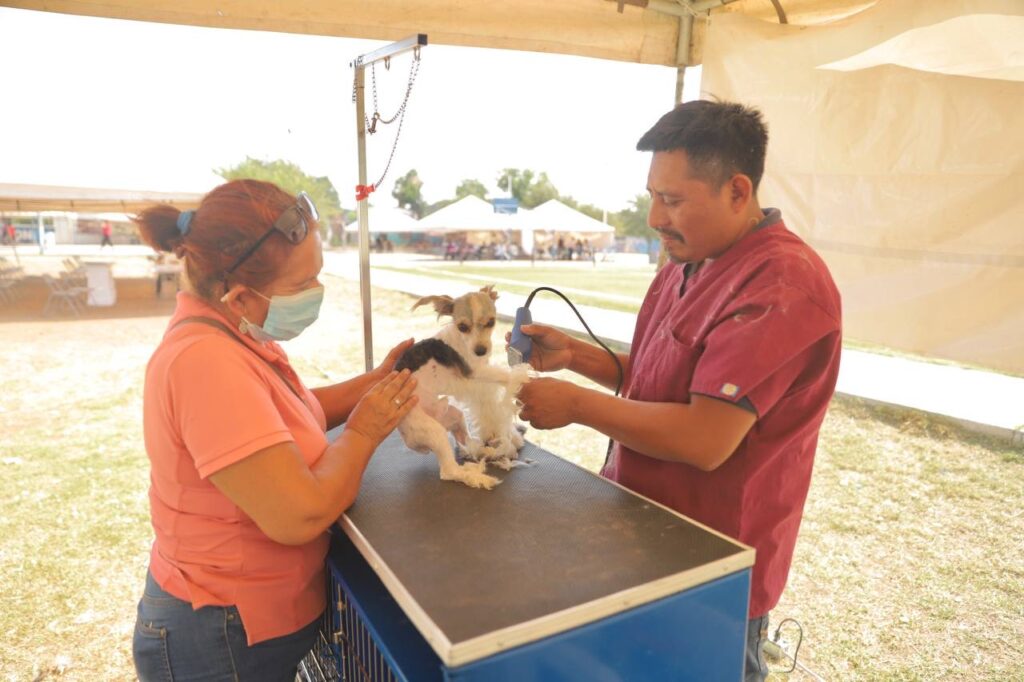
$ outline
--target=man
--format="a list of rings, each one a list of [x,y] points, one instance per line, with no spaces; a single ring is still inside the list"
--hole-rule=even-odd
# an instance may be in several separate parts
[[[814,251],[786,228],[778,209],[761,210],[755,193],[764,169],[767,133],[758,111],[733,103],[700,101],[683,104],[664,116],[639,141],[637,149],[653,152],[648,179],[651,206],[647,223],[658,233],[670,262],[654,278],[641,307],[629,355],[618,356],[625,374],[622,398],[550,378],[535,379],[521,390],[522,417],[541,430],[579,422],[612,437],[615,446],[601,474],[755,548],[747,641],[746,680],[762,680],[767,673],[762,648],[768,626],[768,613],[778,602],[786,581],[810,479],[817,437],[837,379],[841,345],[840,297],[826,267]],[[611,389],[619,382],[616,364],[602,349],[538,324],[522,327],[534,342],[530,363],[541,372],[569,368]]]

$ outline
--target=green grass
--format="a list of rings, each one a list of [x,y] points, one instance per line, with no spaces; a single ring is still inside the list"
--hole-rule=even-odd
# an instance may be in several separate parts
[[[1020,640],[1024,598],[1024,575],[1014,573],[1019,553],[1014,547],[1024,532],[1024,518],[1014,510],[1024,497],[1019,451],[1006,442],[977,436],[909,412],[867,406],[854,399],[836,399],[822,430],[815,470],[789,583],[774,616],[798,618],[810,636],[800,657],[825,679],[1018,679],[1023,671]]]
[[[144,568],[149,535],[148,510],[144,493],[147,480],[145,457],[138,446],[138,391],[122,391],[106,383],[88,381],[89,369],[80,367],[78,386],[72,381],[59,397],[80,396],[73,405],[44,403],[27,406],[15,399],[6,380],[0,430],[15,435],[0,447],[0,572],[0,601],[2,605],[0,667],[10,679],[41,679],[63,675],[70,679],[131,679],[130,615]]]
[[[823,426],[809,498],[787,588],[772,623],[793,616],[804,626],[800,661],[827,680],[1024,680],[1024,566],[1020,560],[1024,523],[1024,451],[1005,442],[972,434],[916,414],[837,398]],[[167,318],[0,323],[0,500],[0,680],[133,680],[130,650],[131,632],[151,541],[147,502],[148,466],[140,430],[143,369],[165,326]],[[330,277],[321,321],[287,347],[295,365],[311,386],[360,372],[363,360],[357,284]],[[436,330],[435,316],[427,311],[408,312],[411,297],[375,289],[373,296],[376,358],[403,338],[428,336]],[[583,427],[528,432],[528,439],[593,471],[603,460],[607,439]],[[775,681],[809,677],[773,675]]]

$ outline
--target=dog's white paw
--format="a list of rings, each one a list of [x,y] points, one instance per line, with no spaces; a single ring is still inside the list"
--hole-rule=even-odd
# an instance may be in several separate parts
[[[495,438],[487,440],[487,446],[492,452],[484,458],[488,461],[492,461],[511,458],[513,459],[517,456],[518,452],[514,445],[509,439],[503,438]]]
[[[509,369],[509,378],[506,384],[506,395],[510,397],[516,396],[523,385],[530,381],[532,374],[532,367],[527,363],[520,363]]]
[[[470,487],[474,488],[490,490],[500,483],[500,479],[489,475],[485,473],[486,467],[486,462],[471,463],[467,463],[450,470],[441,472],[441,476],[442,480],[450,480],[460,482]]]
[[[464,443],[456,443],[456,451],[463,457],[475,460],[479,458],[479,454],[480,450],[483,446],[483,442],[475,437],[469,436]]]
[[[522,435],[514,428],[509,430],[508,437],[504,437],[494,438],[487,441],[487,445],[494,449],[494,456],[490,459],[502,459],[500,458],[517,459],[519,450],[525,445],[525,440]]]
[[[478,462],[495,456],[495,450],[493,445],[489,441],[484,442],[478,438],[470,437],[466,439],[466,444],[460,445],[459,450],[461,454],[475,462]]]
[[[484,461],[493,458],[496,454],[495,448],[475,438],[470,438],[464,447],[460,448],[466,458],[477,462]]]

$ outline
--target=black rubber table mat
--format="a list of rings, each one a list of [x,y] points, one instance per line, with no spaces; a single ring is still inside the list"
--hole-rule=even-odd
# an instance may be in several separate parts
[[[519,455],[536,461],[532,466],[505,472],[488,468],[504,481],[491,491],[472,489],[459,483],[440,480],[435,456],[410,452],[395,433],[378,449],[367,468],[359,495],[347,516],[390,570],[453,644],[545,616],[743,552],[743,548],[529,443]]]

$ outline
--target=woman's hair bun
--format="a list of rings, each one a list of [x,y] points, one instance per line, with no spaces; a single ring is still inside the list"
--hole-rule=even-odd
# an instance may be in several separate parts
[[[183,237],[177,226],[177,221],[181,211],[173,205],[160,204],[145,209],[132,219],[137,226],[141,237],[144,242],[156,250],[162,252],[174,252],[183,243]]]

